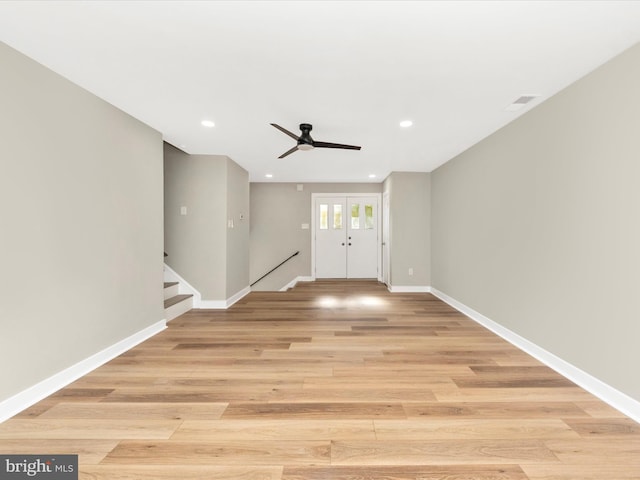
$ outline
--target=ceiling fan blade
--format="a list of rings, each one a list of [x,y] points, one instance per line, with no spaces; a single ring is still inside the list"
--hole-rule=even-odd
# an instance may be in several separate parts
[[[271,123],[271,125],[292,138],[298,141],[299,135],[295,135],[295,134],[276,124],[275,123]]]
[[[278,157],[280,159],[281,159],[293,153],[298,150],[298,146],[297,145],[292,148]]]
[[[319,148],[329,148],[346,149],[359,150],[362,148],[359,146],[349,145],[333,143],[314,141],[312,146]]]

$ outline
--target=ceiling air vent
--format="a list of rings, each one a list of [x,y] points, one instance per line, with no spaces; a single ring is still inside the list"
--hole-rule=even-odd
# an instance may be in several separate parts
[[[538,97],[540,95],[522,95],[518,98],[511,104],[504,109],[508,111],[513,111],[518,110],[523,107],[531,101]]]

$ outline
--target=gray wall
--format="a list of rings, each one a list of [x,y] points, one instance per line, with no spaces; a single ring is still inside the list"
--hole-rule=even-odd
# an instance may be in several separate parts
[[[164,248],[168,255],[165,262],[200,292],[204,300],[220,300],[226,298],[226,183],[227,157],[211,155],[189,155],[174,147],[165,143],[164,152],[164,185],[165,189],[164,206],[165,225],[164,232]],[[180,215],[180,207],[187,207],[187,215]]]
[[[432,210],[433,286],[639,401],[640,385],[634,370],[640,363],[640,316],[638,301],[640,278],[640,140],[640,45],[635,46],[432,173]]]
[[[431,179],[429,173],[413,172],[394,172],[384,181],[384,191],[388,192],[390,208],[389,216],[390,230],[390,283],[392,287],[408,286],[423,287],[430,287],[431,277],[431,257],[430,234],[431,212]],[[413,268],[413,275],[409,274],[409,268]]]
[[[0,144],[2,148],[0,182],[1,233],[0,238],[0,379],[0,401],[7,398],[163,319],[162,268],[162,141],[159,133],[0,42]]]
[[[248,286],[249,185],[247,172],[226,156],[214,155],[190,155],[166,143],[164,149],[164,175],[165,197],[164,202],[166,263],[175,271],[200,292],[204,301],[224,301]],[[181,215],[180,207],[187,207],[187,215]],[[233,220],[235,228],[228,228],[228,220]],[[242,222],[239,218],[241,213],[248,218]]]
[[[333,184],[327,183],[303,184],[303,191],[297,191],[295,183],[251,183],[250,188],[251,229],[250,236],[250,280],[254,281],[297,250],[301,253],[252,288],[254,290],[278,290],[298,276],[311,276],[311,193],[381,193],[382,183],[343,183]],[[302,223],[309,224],[309,230],[301,230]]]
[[[249,209],[249,183],[248,172],[228,158],[227,165],[227,219],[233,221],[233,228],[227,228],[226,273],[226,299],[230,297],[249,286],[249,228],[250,224]]]

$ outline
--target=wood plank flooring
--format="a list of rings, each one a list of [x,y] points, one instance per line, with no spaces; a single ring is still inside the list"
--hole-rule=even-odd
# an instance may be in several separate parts
[[[300,285],[288,292],[253,292],[227,311],[192,311],[169,322],[168,329],[0,425],[0,453],[78,453],[81,479],[143,479],[400,480],[543,480],[640,479],[640,426],[429,294],[389,294],[384,286],[374,281],[321,281]]]

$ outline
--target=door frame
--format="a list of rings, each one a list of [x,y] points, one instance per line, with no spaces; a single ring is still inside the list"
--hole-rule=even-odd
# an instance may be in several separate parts
[[[388,288],[391,284],[391,276],[390,267],[391,263],[390,258],[390,199],[389,191],[383,192],[382,201],[382,230],[381,237],[382,271],[382,282],[386,284]]]
[[[378,206],[376,218],[377,226],[377,280],[382,283],[382,234],[381,230],[382,224],[381,220],[382,214],[382,194],[378,192],[366,193],[311,193],[311,276],[314,281],[316,280],[316,263],[315,259],[316,247],[316,231],[317,221],[315,208],[317,199],[323,198],[344,197],[376,197]]]

